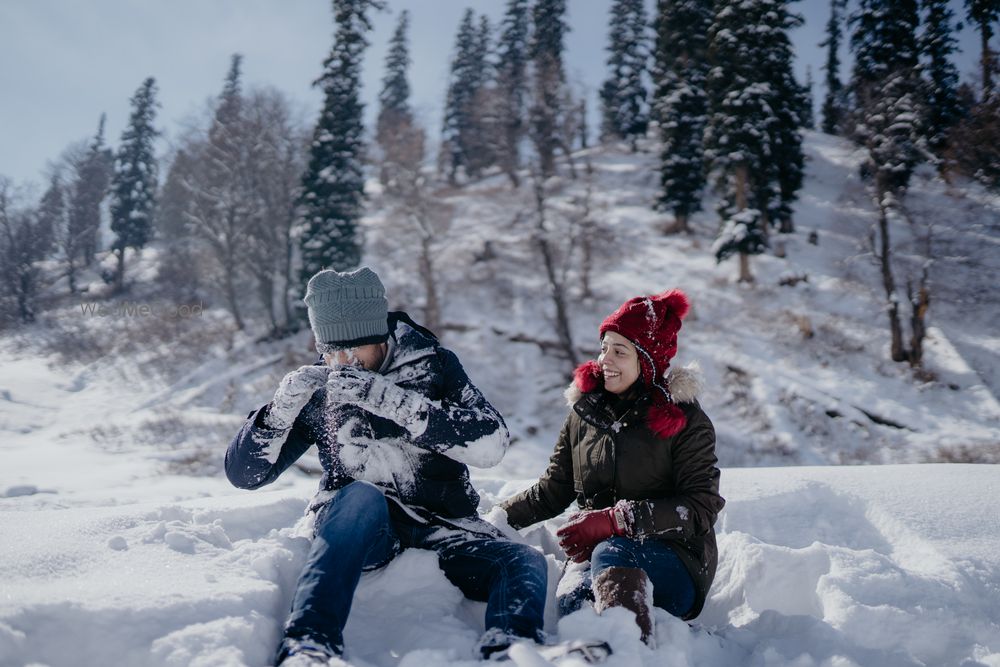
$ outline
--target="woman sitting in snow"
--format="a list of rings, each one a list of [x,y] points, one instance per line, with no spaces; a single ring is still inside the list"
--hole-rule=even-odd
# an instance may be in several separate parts
[[[648,602],[686,620],[699,615],[716,571],[718,557],[713,523],[724,505],[720,490],[713,425],[695,400],[699,384],[696,367],[668,370],[677,349],[677,335],[689,307],[686,296],[677,289],[656,296],[631,298],[601,324],[601,353],[597,360],[580,365],[566,394],[571,408],[546,471],[535,485],[503,503],[510,526],[518,529],[559,515],[575,499],[581,509],[556,533],[568,558],[576,564],[566,570],[557,592],[560,614],[570,613],[592,599],[598,612],[617,605],[635,612],[644,642],[652,643],[654,624]]]
[[[323,270],[310,279],[304,299],[322,360],[287,374],[270,403],[252,412],[228,449],[225,464],[227,476],[238,487],[252,489],[272,482],[315,443],[324,472],[316,502],[315,537],[297,588],[277,657],[278,664],[328,664],[344,651],[343,632],[361,572],[383,567],[406,547],[434,550],[445,576],[469,598],[486,602],[485,633],[479,645],[483,656],[502,650],[518,636],[541,642],[547,579],[546,559],[531,547],[510,541],[477,515],[479,497],[470,483],[467,464],[486,468],[499,463],[510,441],[503,419],[470,381],[454,353],[440,346],[434,336],[402,313],[388,313],[382,282],[369,268],[347,273]]]

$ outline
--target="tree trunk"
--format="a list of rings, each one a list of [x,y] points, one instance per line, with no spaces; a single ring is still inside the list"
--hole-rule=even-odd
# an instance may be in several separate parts
[[[586,225],[583,231],[581,242],[581,297],[586,299],[593,296],[590,280],[592,270],[593,258],[593,248],[590,225]]]
[[[754,278],[750,270],[749,255],[741,252],[739,255],[739,282],[744,283],[754,283]]]
[[[744,211],[747,207],[747,196],[748,168],[744,163],[737,166],[735,173],[736,186],[735,193],[735,200],[738,211]],[[739,256],[739,277],[738,282],[745,283],[751,283],[755,281],[750,269],[749,255],[741,252]]]
[[[236,323],[237,330],[243,331],[245,326],[239,310],[234,280],[234,268],[229,261],[224,268],[225,277],[224,282],[225,295],[227,303]]]
[[[124,246],[117,251],[117,261],[115,277],[115,287],[114,291],[117,295],[123,291],[125,266],[124,256],[125,249]]]
[[[556,312],[556,332],[566,357],[574,369],[579,363],[578,357],[573,344],[566,303],[565,287],[559,280],[555,264],[554,254],[548,242],[545,224],[545,197],[542,176],[535,181],[535,189],[537,212],[537,226],[536,243],[542,256],[551,295]]]
[[[926,327],[925,320],[930,301],[929,292],[927,287],[928,271],[925,266],[922,271],[917,293],[913,293],[910,285],[908,283],[908,295],[911,305],[911,328],[912,334],[908,359],[911,367],[922,367],[923,340],[926,336]]]
[[[884,290],[886,295],[891,337],[891,360],[898,362],[905,361],[907,357],[903,344],[898,299],[891,267],[891,250],[889,237],[888,220],[885,207],[881,204],[884,194],[879,194],[879,216],[880,246],[879,257]]]
[[[747,206],[747,195],[748,169],[745,164],[739,164],[736,168],[734,173],[735,181],[735,203],[738,211],[746,210]]]
[[[22,270],[19,276],[18,282],[17,299],[19,314],[22,323],[31,323],[35,321],[34,311],[31,305],[32,280],[30,274],[30,267],[25,270]]]
[[[262,272],[261,276],[258,276],[259,294],[261,301],[269,320],[271,328],[271,334],[276,335],[279,333],[280,327],[278,323],[274,306],[274,281],[270,274]]]
[[[421,240],[421,251],[419,261],[419,273],[425,288],[425,303],[424,314],[425,324],[431,331],[438,332],[441,327],[441,311],[433,264],[431,248],[431,239],[425,236]]]
[[[76,270],[75,261],[70,257],[68,264],[68,269],[67,274],[70,293],[71,295],[75,295],[77,290],[76,283]]]
[[[682,233],[690,236],[691,232],[688,222],[689,215],[683,214],[675,214],[675,219],[673,223],[665,227],[664,233],[669,235]]]
[[[292,273],[294,246],[293,238],[291,232],[292,225],[290,224],[286,227],[285,234],[285,254],[283,268],[283,283],[282,302],[285,320],[286,329],[290,331],[297,331],[299,328],[299,323],[296,319],[291,306],[291,302],[289,298],[289,293],[292,283]],[[294,204],[289,214],[291,219],[294,220]]]
[[[982,71],[983,93],[982,97],[985,101],[989,96],[992,89],[992,56],[989,43],[992,31],[988,23],[984,22],[980,22],[979,28],[981,39],[981,65]]]

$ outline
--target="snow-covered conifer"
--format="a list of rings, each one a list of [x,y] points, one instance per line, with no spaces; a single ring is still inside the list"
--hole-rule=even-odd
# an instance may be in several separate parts
[[[657,118],[662,142],[660,174],[662,190],[657,203],[658,208],[672,213],[676,219],[671,231],[686,231],[688,217],[701,208],[701,195],[705,182],[703,137],[707,114],[706,77],[708,70],[707,35],[713,16],[711,0],[659,0],[654,21],[655,39],[653,74],[655,84],[653,114]]]
[[[112,151],[104,145],[105,114],[101,114],[97,132],[89,146],[83,161],[77,166],[75,177],[71,185],[66,243],[67,257],[70,263],[70,274],[71,290],[75,289],[75,267],[78,259],[85,265],[92,263],[97,247],[97,236],[101,218],[100,206],[107,194],[114,166],[114,157]]]
[[[500,32],[496,50],[496,68],[495,81],[497,94],[494,99],[497,107],[498,135],[495,147],[496,159],[515,187],[519,185],[518,170],[520,166],[520,145],[525,130],[525,108],[527,92],[527,67],[530,30],[529,0],[508,0],[506,10],[500,26]]]
[[[411,124],[413,119],[409,103],[410,89],[407,72],[410,62],[408,42],[409,13],[405,10],[400,13],[396,28],[391,39],[385,66],[385,74],[382,80],[382,87],[379,97],[380,106],[376,126],[376,138],[380,144],[384,144],[396,127],[401,124]]]
[[[366,34],[372,29],[367,12],[383,7],[381,0],[333,0],[336,29],[332,51],[324,62],[324,70],[317,83],[324,91],[323,108],[313,133],[309,161],[302,183],[300,238],[302,261],[299,292],[304,293],[308,278],[324,268],[343,270],[356,266],[361,259],[362,239],[356,224],[363,211],[364,189],[363,162],[363,105],[360,99],[360,79],[362,55],[368,44]]]
[[[645,78],[649,56],[647,25],[643,0],[614,0],[610,9],[608,57],[607,61],[608,75],[601,88],[602,115],[601,134],[603,138],[625,139],[630,141],[634,151],[637,138],[644,135],[648,123]]]
[[[449,180],[453,183],[457,182],[459,171],[464,170],[467,176],[475,176],[482,167],[482,156],[475,153],[483,139],[479,134],[481,129],[479,119],[482,110],[477,107],[477,102],[488,73],[489,32],[488,23],[475,26],[475,13],[469,8],[464,14],[457,33],[448,86],[442,133],[442,149]]]
[[[706,154],[723,196],[719,211],[724,221],[730,221],[744,209],[756,210],[755,216],[742,216],[740,222],[752,230],[755,226],[766,237],[769,226],[781,222],[783,230],[791,230],[790,205],[801,185],[803,164],[800,128],[801,88],[794,79],[791,67],[792,50],[787,31],[801,23],[801,18],[788,12],[786,0],[739,0],[733,3],[718,3],[709,35],[710,68],[708,83],[711,112],[706,133]],[[764,244],[751,243],[741,246],[741,280],[751,280],[746,265],[747,254],[760,251]]]
[[[400,15],[397,26],[390,43],[382,89],[379,96],[380,106],[376,126],[376,139],[382,152],[381,159],[380,178],[384,186],[394,187],[398,168],[418,169],[423,157],[423,133],[415,127],[415,120],[409,103],[410,89],[407,72],[410,62],[407,32],[409,24],[409,13],[404,10]]]
[[[883,193],[896,190],[905,190],[918,156],[921,108],[917,32],[919,18],[916,0],[863,0],[850,19],[852,27],[851,43],[855,58],[851,85],[858,122],[855,130],[856,138],[867,146],[876,178],[877,200],[881,202]]]
[[[569,28],[565,20],[566,0],[536,0],[532,11],[533,29],[530,47],[530,54],[533,65],[532,103],[530,113],[531,137],[539,158],[539,168],[543,178],[550,176],[555,172],[555,151],[560,148],[566,149],[560,136],[562,119],[566,112],[565,74],[563,65],[564,37]]]
[[[152,220],[157,184],[157,163],[154,153],[153,142],[158,133],[153,124],[157,107],[155,78],[150,77],[145,80],[131,99],[132,110],[129,122],[121,137],[121,143],[117,152],[111,186],[111,228],[116,236],[112,248],[118,258],[115,276],[116,291],[121,291],[124,285],[125,263],[124,255],[127,247],[141,249],[149,240],[152,230]]]
[[[969,20],[975,24],[980,34],[981,46],[980,65],[981,63],[982,95],[984,99],[994,92],[993,87],[993,78],[997,65],[997,53],[990,48],[990,41],[993,36],[993,26],[1000,18],[1000,2],[996,0],[965,0],[966,13]]]
[[[946,146],[948,132],[961,118],[961,110],[958,95],[959,73],[951,58],[957,47],[957,41],[954,36],[954,14],[948,6],[947,0],[923,0],[925,15],[924,29],[921,39],[921,49],[924,60],[923,72],[925,77],[924,86],[925,113],[923,121],[925,126],[924,130],[929,147],[939,155]]]
[[[831,0],[831,10],[830,17],[826,25],[826,38],[819,46],[827,48],[827,57],[824,67],[826,92],[822,108],[822,131],[828,134],[835,134],[839,132],[845,105],[845,95],[839,72],[840,64],[839,51],[843,34],[843,16],[846,6],[846,0]]]

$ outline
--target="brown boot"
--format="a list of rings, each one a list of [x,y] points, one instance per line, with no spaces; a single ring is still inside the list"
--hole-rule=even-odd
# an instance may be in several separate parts
[[[653,640],[653,621],[651,605],[652,595],[652,586],[645,572],[641,568],[621,567],[614,566],[604,570],[593,579],[593,588],[595,599],[595,610],[599,613],[610,607],[622,607],[635,613],[637,623],[641,631],[642,640],[651,647]]]

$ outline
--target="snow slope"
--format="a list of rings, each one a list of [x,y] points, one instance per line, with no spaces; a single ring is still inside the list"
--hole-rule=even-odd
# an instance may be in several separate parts
[[[918,224],[934,221],[940,243],[925,376],[888,361],[877,269],[865,254],[872,213],[850,145],[811,133],[807,181],[795,212],[800,232],[784,239],[789,257],[755,257],[756,286],[737,286],[733,263],[717,265],[707,252],[715,222],[709,198],[691,236],[663,237],[657,230],[667,219],[647,207],[656,189],[655,155],[602,148],[587,152],[595,170],[591,206],[603,230],[590,297],[571,284],[572,326],[582,357],[594,353],[597,322],[628,296],[679,285],[691,295],[695,310],[683,326],[678,363],[699,360],[708,381],[702,402],[717,427],[726,508],[719,520],[720,567],[712,595],[694,628],[662,613],[657,616],[658,650],[646,649],[627,613],[582,611],[557,622],[550,608],[547,629],[562,638],[605,638],[616,649],[610,667],[708,665],[1000,665],[1000,469],[995,465],[927,464],[937,460],[1000,460],[1000,406],[995,398],[1000,357],[1000,298],[995,291],[995,249],[1000,235],[1000,201],[972,185],[953,186],[922,172],[909,205]],[[221,475],[222,452],[248,411],[268,399],[282,374],[312,359],[306,336],[256,345],[249,334],[233,334],[224,345],[198,347],[195,334],[219,328],[226,315],[214,309],[185,334],[156,338],[158,324],[76,318],[70,306],[43,314],[39,324],[0,339],[0,665],[267,665],[308,546],[299,522],[316,483],[310,456],[267,489],[248,493],[231,488]],[[502,526],[493,504],[528,485],[543,469],[565,410],[561,397],[568,369],[541,348],[555,336],[537,258],[531,251],[530,192],[512,193],[499,176],[439,197],[451,212],[451,226],[435,247],[444,299],[446,344],[457,351],[470,375],[506,416],[516,441],[499,467],[473,472],[485,515]],[[348,657],[358,667],[471,665],[484,610],[447,583],[430,553],[412,551],[362,581],[347,631]],[[387,209],[376,208],[367,220],[372,263],[388,282],[393,307],[405,307],[420,319],[413,255]],[[585,180],[554,179],[549,206],[555,239],[584,194]],[[563,560],[552,537],[558,518],[518,536],[547,553],[553,587]],[[87,343],[102,352],[73,362],[52,351]],[[543,664],[526,646],[511,655],[518,667]],[[777,285],[787,275],[809,275],[794,288]],[[496,251],[492,260],[474,261],[489,240]],[[820,233],[818,247],[804,240],[812,229]],[[883,465],[832,467],[845,462]]]
[[[275,644],[309,543],[298,526],[316,480],[293,469],[270,490],[239,492],[218,478],[164,474],[161,460],[138,449],[106,452],[91,442],[60,436],[57,426],[83,422],[99,403],[123,421],[141,397],[79,374],[69,379],[46,375],[43,363],[12,358],[3,356],[2,416],[4,465],[0,486],[0,665],[265,665]],[[721,490],[729,502],[718,523],[721,565],[711,598],[694,629],[662,612],[657,615],[658,650],[646,649],[626,612],[598,616],[586,609],[558,622],[549,608],[547,629],[562,638],[603,638],[616,650],[608,665],[1000,665],[1000,470],[996,465],[929,465],[724,469]],[[347,631],[348,659],[360,667],[474,664],[474,643],[482,629],[483,604],[466,601],[441,573],[432,553],[411,550],[382,571],[363,577]],[[492,504],[530,484],[485,470],[474,474],[487,516],[503,525]],[[526,531],[523,539],[547,553],[553,586],[562,560],[552,536],[559,519]],[[520,666],[544,664],[526,648],[512,662]]]

